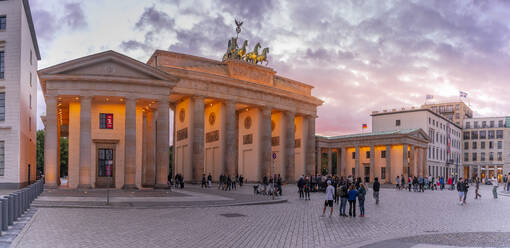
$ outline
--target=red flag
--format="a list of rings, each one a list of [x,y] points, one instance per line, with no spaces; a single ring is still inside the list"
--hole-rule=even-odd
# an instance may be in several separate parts
[[[367,124],[362,124],[362,129],[366,129],[367,128]]]

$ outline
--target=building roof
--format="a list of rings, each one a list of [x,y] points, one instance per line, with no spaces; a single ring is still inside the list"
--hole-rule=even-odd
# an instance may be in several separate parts
[[[333,136],[321,136],[317,135],[317,137],[328,139],[334,139],[349,138],[366,137],[384,135],[404,134],[410,134],[412,133],[420,130],[420,128],[417,128],[413,129],[404,129],[400,130],[384,131],[377,132],[363,133],[351,134],[347,135]]]
[[[452,121],[447,119],[447,118],[442,115],[435,112],[427,108],[420,108],[416,109],[409,109],[392,111],[384,112],[374,112],[370,115],[373,116],[386,115],[402,113],[413,112],[427,111],[427,112],[431,113],[437,117],[438,117],[446,121],[460,129],[462,129],[460,125],[458,125]]]
[[[29,2],[28,0],[22,0],[29,27],[33,44],[35,50],[36,56],[38,60],[41,60],[41,57],[38,44],[35,30],[31,13]]]

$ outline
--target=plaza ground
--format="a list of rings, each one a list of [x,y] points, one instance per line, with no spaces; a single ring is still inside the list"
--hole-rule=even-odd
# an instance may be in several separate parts
[[[481,200],[473,200],[473,189],[469,193],[467,206],[457,205],[457,192],[451,191],[417,193],[409,192],[397,192],[392,189],[382,189],[380,205],[376,206],[371,196],[371,190],[367,195],[365,218],[338,218],[338,208],[336,204],[334,217],[320,217],[324,197],[324,193],[313,193],[311,201],[298,200],[295,185],[289,185],[284,190],[284,197],[288,202],[279,204],[242,206],[151,209],[96,209],[74,208],[38,208],[34,216],[13,243],[12,247],[268,247],[444,247],[466,247],[510,247],[510,215],[507,213],[510,205],[510,196],[501,196],[497,199],[492,199],[490,188],[483,185],[481,191],[483,196]],[[246,186],[236,193],[251,194],[252,190],[251,186]],[[207,189],[212,192],[218,189]]]

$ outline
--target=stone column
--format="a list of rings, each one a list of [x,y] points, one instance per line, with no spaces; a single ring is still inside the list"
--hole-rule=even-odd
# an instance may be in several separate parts
[[[157,110],[156,135],[156,188],[167,188],[168,175],[169,165],[169,102],[166,98],[159,101]]]
[[[193,175],[192,182],[200,182],[204,171],[204,122],[204,96],[194,96],[192,99],[192,116],[193,114],[192,123],[192,169]]]
[[[391,145],[387,145],[386,148],[386,182],[391,183],[392,183],[392,178],[391,161]]]
[[[311,116],[307,116],[305,119],[307,120],[308,124],[307,142],[306,147],[305,172],[308,175],[312,175],[314,171],[315,157],[315,117]]]
[[[331,148],[327,148],[327,167],[328,173],[326,174],[332,174],[332,153]]]
[[[155,173],[156,169],[155,162],[155,141],[156,137],[155,122],[155,115],[153,111],[148,111],[146,114],[146,123],[143,124],[147,127],[144,132],[145,146],[145,155],[144,174],[144,178],[143,185],[149,187],[154,187],[156,174]]]
[[[124,143],[125,147],[124,152],[125,158],[124,162],[125,166],[124,171],[124,189],[136,189],[135,177],[136,171],[136,98],[125,98],[125,134]]]
[[[91,188],[91,174],[94,174],[91,171],[91,110],[92,96],[82,96],[80,99],[80,170],[79,174],[80,178],[79,188]]]
[[[314,175],[315,174],[321,174],[322,164],[322,147],[318,146],[320,147],[317,147],[316,162],[316,167]]]
[[[410,167],[409,165],[410,169],[409,175],[414,176],[412,177],[416,176],[416,161],[417,159],[415,158],[416,154],[415,155],[416,149],[415,151],[415,146],[411,145],[409,145],[410,153],[410,162],[409,160]]]
[[[487,164],[485,167],[485,178],[486,180],[489,179],[489,167]]]
[[[472,178],[473,176],[473,167],[469,165],[468,166],[468,178]]]
[[[236,157],[238,153],[237,148],[237,143],[236,139],[238,130],[236,125],[237,121],[236,115],[235,102],[231,101],[225,101],[224,105],[225,109],[225,123],[226,123],[224,132],[225,138],[225,150],[224,148],[225,164],[226,174],[232,176],[237,175]]]
[[[336,155],[337,158],[336,169],[337,167],[336,172],[336,176],[339,177],[343,175],[342,169],[341,166],[341,150],[342,149],[338,148],[336,150],[337,157]]]
[[[423,157],[422,152],[423,154],[422,148],[418,147],[414,148],[417,150],[418,156],[416,163],[417,169],[417,175],[423,177]]]
[[[296,179],[295,172],[295,113],[291,112],[285,112],[285,116],[286,126],[285,135],[286,139],[285,146],[285,152],[286,156],[285,160],[286,168],[286,179],[288,183],[294,183]]]
[[[272,168],[272,145],[271,140],[272,136],[271,129],[271,107],[260,107],[261,115],[261,120],[260,124],[261,124],[259,131],[260,139],[260,152],[259,161],[261,161],[261,177],[267,176],[268,178],[271,176]]]
[[[57,125],[57,97],[47,95],[45,101],[46,99],[46,115],[45,138],[44,163],[45,179],[45,183],[46,187],[53,188],[57,187],[57,176],[58,172],[57,165]]]
[[[359,152],[360,148],[361,147],[357,146],[355,148],[355,175],[353,175],[355,179],[356,178],[361,177],[360,172],[360,163],[359,158],[360,160],[360,156]]]
[[[408,168],[408,146],[409,145],[405,144],[403,146],[403,165],[402,163],[403,170],[402,175],[408,176],[405,179],[406,183],[409,176],[409,171],[407,171],[407,174],[405,173]]]
[[[346,163],[347,153],[347,149],[346,147],[342,147],[341,149],[340,156],[340,170],[345,179],[347,178],[348,174],[346,171]]]
[[[375,173],[375,148],[373,144],[370,148],[370,169],[369,176],[370,182],[373,182]]]

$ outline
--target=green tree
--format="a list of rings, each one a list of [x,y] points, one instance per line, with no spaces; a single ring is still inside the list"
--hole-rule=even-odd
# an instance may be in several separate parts
[[[44,147],[45,131],[43,130],[38,130],[37,133],[37,137],[36,141],[37,145],[36,150],[36,158],[37,162],[36,163],[37,171],[44,173]]]
[[[172,175],[173,155],[174,146],[172,144],[169,148],[169,175]]]
[[[68,141],[67,137],[61,137],[60,142],[60,176],[63,177],[68,175]]]

